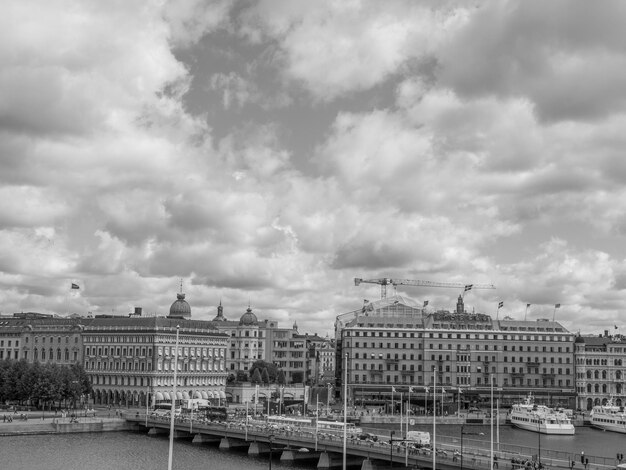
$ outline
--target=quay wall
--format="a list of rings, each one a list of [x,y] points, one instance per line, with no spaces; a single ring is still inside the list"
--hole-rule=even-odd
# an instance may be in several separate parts
[[[68,419],[61,419],[55,419],[43,420],[31,419],[26,421],[0,422],[0,436],[21,435],[57,434],[76,433],[83,433],[128,431],[136,429],[134,425],[121,418],[81,418],[76,422],[72,422]]]

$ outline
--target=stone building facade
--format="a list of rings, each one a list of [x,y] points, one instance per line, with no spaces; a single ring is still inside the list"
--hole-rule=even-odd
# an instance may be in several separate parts
[[[608,398],[613,398],[617,405],[622,406],[626,405],[626,339],[621,335],[610,335],[608,329],[602,336],[582,336],[578,335],[575,339],[575,354],[577,390],[577,408],[589,410],[595,405],[604,404]]]
[[[533,393],[538,401],[572,406],[575,400],[574,336],[557,322],[545,320],[533,321],[495,320],[487,315],[466,312],[460,295],[455,312],[441,311],[427,312],[411,300],[398,296],[366,304],[360,309],[337,316],[336,325],[336,379],[342,388],[346,361],[347,364],[349,397],[353,402],[376,405],[388,402],[393,393],[408,395],[409,386],[416,402],[426,403],[435,383],[446,400],[459,405],[483,401],[490,395],[492,386],[499,400],[506,405],[529,393]]]

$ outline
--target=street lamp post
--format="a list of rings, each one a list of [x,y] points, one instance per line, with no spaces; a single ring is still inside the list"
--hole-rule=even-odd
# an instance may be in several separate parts
[[[272,447],[274,435],[269,434],[271,435],[268,436],[269,442],[269,450],[270,454],[269,459],[269,470],[272,470],[272,465],[273,451],[273,447]]]
[[[175,351],[174,360],[173,389],[173,393],[171,399],[171,406],[170,429],[169,449],[168,460],[168,470],[172,470],[173,456],[173,444],[174,432],[175,410],[175,406],[177,386],[177,365],[178,357],[179,335],[179,330],[180,328],[178,324],[176,327]]]
[[[461,455],[460,456],[461,460],[460,465],[460,470],[463,470],[464,455],[463,444],[464,430],[465,424],[462,424],[461,427],[461,447],[460,451]]]
[[[248,441],[248,425],[249,421],[248,406],[248,401],[246,401],[246,418],[245,437],[245,441]]]
[[[463,443],[464,442],[463,437],[465,435],[475,435],[484,436],[484,433],[480,432],[481,433],[475,433],[471,432],[467,433],[464,431],[465,423],[461,425],[461,437],[460,456],[461,460],[460,465],[460,470],[463,470],[463,460],[464,456]]]

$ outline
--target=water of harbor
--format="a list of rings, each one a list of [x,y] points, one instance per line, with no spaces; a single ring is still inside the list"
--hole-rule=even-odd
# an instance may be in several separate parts
[[[29,436],[0,436],[0,470],[57,470],[167,469],[168,455],[168,437],[152,437],[143,433],[110,432],[89,434],[60,434]],[[173,470],[205,470],[210,467],[225,470],[268,470],[268,457],[249,458],[244,451],[220,451],[216,446],[192,444],[186,441],[176,440],[174,444]],[[578,427],[575,436],[541,436],[542,455],[546,455],[550,449],[578,454],[583,450],[587,456],[600,456],[612,460],[618,452],[626,453],[626,435],[604,432],[587,427]],[[500,442],[537,449],[539,434],[513,428],[504,425],[500,429]],[[484,437],[472,434],[464,436],[464,445],[473,446],[475,440],[489,446],[490,426],[465,426],[464,433],[483,433]],[[438,442],[459,440],[460,426],[438,425],[437,430]],[[283,464],[276,457],[271,467],[275,470],[295,468],[292,464]],[[432,427],[416,425],[413,429],[432,432]],[[377,434],[384,435],[388,430],[377,429]],[[316,468],[312,465],[297,468]],[[494,440],[496,435],[494,426]]]

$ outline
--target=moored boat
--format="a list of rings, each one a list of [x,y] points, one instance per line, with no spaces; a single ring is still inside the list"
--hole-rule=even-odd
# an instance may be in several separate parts
[[[624,406],[619,406],[615,404],[613,398],[609,398],[604,405],[597,405],[593,407],[590,416],[592,426],[601,429],[615,432],[626,433],[626,411]]]
[[[509,417],[511,424],[521,429],[537,432],[544,434],[559,435],[575,435],[575,429],[569,417],[562,411],[558,411],[544,405],[535,404],[532,395],[530,394],[521,402],[512,406]]]

